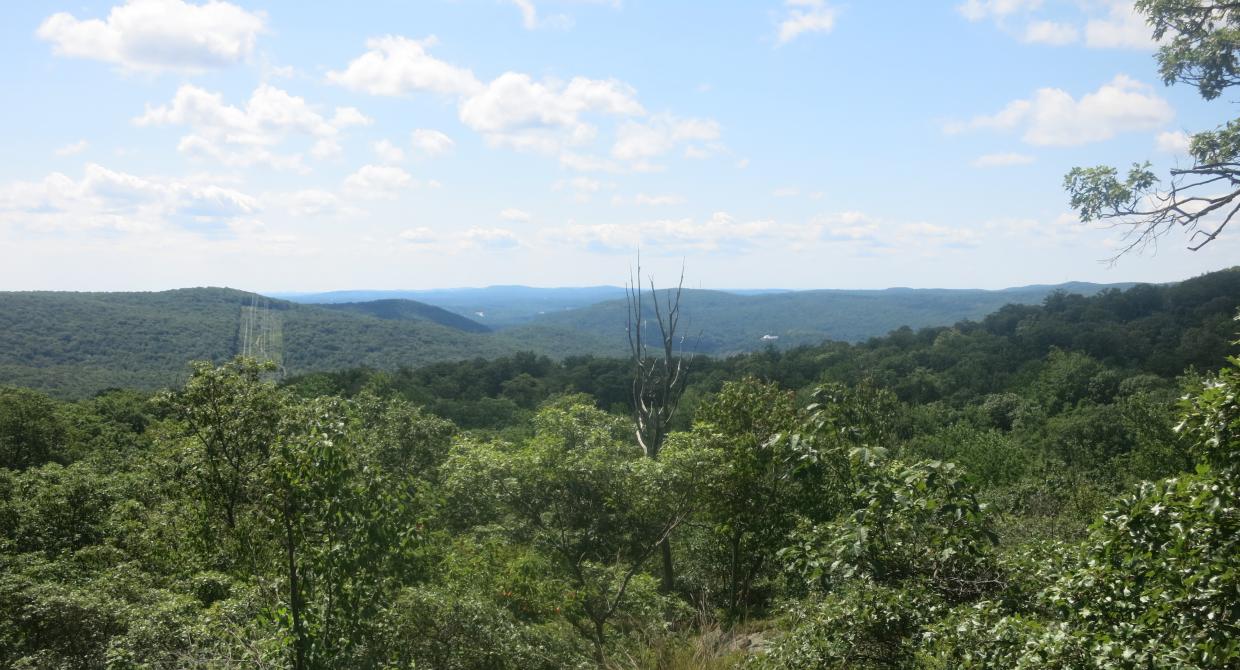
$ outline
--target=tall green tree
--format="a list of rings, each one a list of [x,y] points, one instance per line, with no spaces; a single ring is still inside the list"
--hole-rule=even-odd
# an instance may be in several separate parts
[[[13,388],[0,388],[0,467],[18,470],[40,465],[57,457],[63,448],[66,431],[55,404],[49,397],[35,391]]]

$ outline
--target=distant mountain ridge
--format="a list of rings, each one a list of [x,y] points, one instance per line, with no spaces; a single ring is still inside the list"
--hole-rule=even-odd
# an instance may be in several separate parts
[[[271,297],[304,304],[364,303],[385,300],[410,300],[438,307],[494,329],[503,329],[538,321],[554,314],[588,307],[609,301],[624,299],[625,289],[619,286],[559,287],[546,288],[515,285],[496,285],[488,287],[408,290],[343,290],[315,293],[269,293]],[[974,294],[997,297],[986,304],[1001,303],[1006,299],[1032,294],[1040,297],[1056,290],[1091,295],[1107,288],[1126,289],[1134,283],[1101,284],[1086,282],[1068,282],[1055,285],[1031,285],[992,290],[984,289],[952,289],[895,287],[883,289],[718,289],[711,292],[749,297],[796,294],[804,295],[876,296],[907,292],[929,294],[952,293],[958,295]],[[1028,302],[1027,298],[1019,298],[1019,302]],[[704,289],[685,289],[696,292]]]
[[[624,289],[615,286],[551,289],[505,286],[416,292],[424,301],[387,297],[376,300],[326,304],[304,304],[226,288],[194,288],[155,292],[113,293],[61,292],[0,292],[0,383],[38,388],[62,397],[81,397],[109,387],[155,388],[180,382],[191,360],[220,361],[242,353],[272,360],[287,374],[357,367],[387,369],[456,360],[497,357],[525,351],[557,358],[580,355],[626,356]],[[984,316],[1009,303],[1038,303],[1059,289],[1090,294],[1116,286],[1072,282],[1064,285],[1017,287],[1000,291],[944,289],[828,290],[804,291],[759,290],[715,291],[692,289],[684,291],[682,330],[687,350],[714,355],[815,344],[827,339],[854,342],[882,335],[901,327],[945,326]],[[354,297],[368,292],[335,292],[331,298]],[[301,301],[328,300],[322,296],[300,296]],[[467,310],[477,307],[482,314],[470,319]]]
[[[513,285],[499,285],[486,287],[413,290],[345,290],[320,293],[272,293],[273,297],[306,304],[325,304],[347,302],[359,303],[380,300],[400,299],[416,301],[442,308],[493,328],[501,328],[531,321],[542,314],[579,308],[624,296],[623,287],[607,286],[542,288]]]
[[[466,332],[480,333],[492,331],[490,327],[445,309],[414,300],[389,298],[364,302],[320,303],[321,308],[365,314],[381,319],[396,320],[425,320]]]
[[[732,292],[686,289],[682,295],[681,335],[686,336],[686,347],[701,354],[724,355],[773,346],[784,348],[818,343],[825,339],[855,342],[885,334],[904,325],[913,328],[948,325],[964,320],[977,320],[1009,303],[1033,304],[1064,288],[1057,285],[1021,287],[994,291],[978,289],[917,289],[851,290],[829,289],[741,294]],[[537,317],[529,325],[591,334],[622,350],[625,344],[626,303],[622,299]],[[1108,285],[1072,282],[1070,292],[1091,296],[1103,290],[1127,288],[1133,284]],[[504,332],[514,334],[529,326],[516,326]],[[647,304],[648,316],[653,317],[652,308]]]

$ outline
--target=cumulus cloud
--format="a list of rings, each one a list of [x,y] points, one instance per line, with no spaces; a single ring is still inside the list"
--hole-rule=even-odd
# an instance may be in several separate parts
[[[517,8],[521,14],[523,27],[528,30],[533,30],[541,28],[558,28],[563,29],[570,28],[573,23],[571,18],[562,14],[558,14],[540,18],[537,8],[531,0],[507,0]]]
[[[340,198],[332,192],[319,189],[304,189],[287,194],[284,198],[288,211],[295,216],[302,217],[320,216],[339,213],[344,207]]]
[[[75,155],[85,150],[89,145],[88,141],[83,139],[58,148],[54,152],[55,156],[64,157]]]
[[[517,7],[521,13],[523,26],[528,30],[532,30],[538,27],[538,22],[537,9],[531,0],[510,0],[510,3]]]
[[[580,172],[601,172],[618,173],[626,171],[626,167],[617,161],[590,154],[565,151],[559,155],[559,162],[563,167]]]
[[[451,95],[470,95],[483,87],[469,69],[460,68],[433,57],[426,51],[438,42],[433,36],[420,41],[398,36],[392,35],[370,39],[366,41],[367,52],[350,62],[345,70],[328,72],[328,81],[351,89],[382,96],[400,96],[416,91],[429,91]]]
[[[1071,24],[1045,20],[1030,22],[1026,27],[1022,40],[1027,43],[1061,46],[1073,43],[1080,39],[1080,31]]]
[[[1136,12],[1132,3],[1124,0],[1112,0],[1109,4],[1109,14],[1104,18],[1089,19],[1085,27],[1085,45],[1094,48],[1115,48],[1149,50],[1157,46],[1152,37],[1153,30],[1144,17]]]
[[[968,20],[976,22],[987,19],[1001,20],[1018,13],[1030,11],[1041,7],[1043,0],[965,0],[967,1],[957,6],[957,11]]]
[[[1156,146],[1158,151],[1166,153],[1184,155],[1188,153],[1190,145],[1190,136],[1186,133],[1182,131],[1166,131],[1159,133],[1156,137]]]
[[[786,0],[784,4],[787,12],[778,25],[777,41],[779,45],[787,44],[803,34],[814,33],[829,33],[834,29],[837,11],[823,0]]]
[[[979,156],[972,163],[973,166],[982,168],[1014,166],[1019,165],[1026,165],[1034,162],[1034,157],[1026,154],[1016,153],[996,153]]]
[[[1007,131],[1023,129],[1022,139],[1028,144],[1042,146],[1073,146],[1106,140],[1125,132],[1148,130],[1164,125],[1174,118],[1175,112],[1168,102],[1154,93],[1151,87],[1124,75],[1119,75],[1096,91],[1076,99],[1062,89],[1048,88],[1039,89],[1032,98],[1013,101],[997,114],[976,117],[967,122],[948,123],[943,129],[950,134],[979,129]]]
[[[528,222],[532,219],[532,215],[528,212],[517,208],[506,208],[499,213],[499,217],[505,220],[517,222]]]
[[[800,249],[811,246],[816,242],[832,244],[846,244],[856,253],[912,254],[933,255],[945,250],[955,250],[978,246],[981,242],[980,235],[968,228],[947,226],[925,222],[888,222],[858,211],[848,211],[818,217],[802,228],[800,242],[792,242],[789,246]]]
[[[639,206],[668,206],[682,204],[687,200],[682,196],[670,194],[662,195],[649,195],[645,193],[637,193],[631,198],[626,198],[619,195],[612,197],[612,205],[619,205],[631,204]]]
[[[1066,8],[1068,13],[1059,12],[1054,18],[1046,18],[1041,10],[1048,9],[1041,0],[969,0],[957,7],[958,11],[970,21],[992,20],[1001,30],[1017,36],[1026,43],[1059,46],[1082,43],[1087,47],[1101,49],[1130,49],[1149,50],[1158,46],[1152,37],[1152,29],[1144,17],[1136,11],[1132,0],[1094,0],[1090,2],[1064,3],[1052,3],[1048,5],[1058,10]]]
[[[514,248],[520,245],[519,239],[514,233],[506,229],[498,228],[472,228],[464,232],[462,237],[466,244],[480,248],[492,250],[502,250]]]
[[[431,245],[439,241],[439,236],[432,229],[425,227],[414,227],[416,228],[407,229],[398,234],[398,239],[404,243],[417,247],[421,247]]]
[[[148,105],[144,114],[132,120],[137,126],[185,126],[191,131],[181,139],[177,149],[183,153],[210,157],[232,166],[266,165],[279,168],[300,168],[301,154],[280,155],[271,150],[293,134],[313,139],[311,155],[321,158],[339,153],[338,137],[343,128],[371,123],[370,119],[354,108],[337,108],[331,120],[326,119],[302,98],[270,85],[262,83],[253,93],[244,108],[225,104],[222,95],[191,85],[181,86],[170,103],[155,107]]]
[[[66,12],[55,13],[42,23],[36,33],[39,38],[52,44],[53,52],[64,56],[97,60],[114,64],[126,70],[155,72],[166,71],[194,72],[235,64],[252,55],[258,35],[264,30],[265,16],[261,13],[251,13],[231,3],[215,0],[199,5],[177,0],[129,0],[123,4],[112,8],[106,20],[77,18]]]
[[[1008,217],[986,221],[982,226],[988,236],[1001,236],[1007,238],[1019,239],[1039,247],[1051,247],[1068,245],[1079,246],[1081,236],[1088,230],[1073,213],[1064,213],[1050,219]]]
[[[448,153],[454,148],[455,142],[448,136],[440,131],[429,129],[416,129],[412,132],[411,140],[414,151],[422,155],[430,157],[441,155]]]
[[[371,145],[377,157],[383,162],[388,163],[398,163],[404,160],[404,151],[388,140],[384,139],[376,142]]]
[[[400,193],[416,185],[412,176],[401,168],[390,166],[372,165],[368,164],[363,166],[343,180],[342,186],[347,193],[359,197],[369,199],[394,199],[399,197]]]
[[[553,191],[562,191],[567,190],[573,192],[578,202],[587,202],[591,199],[591,195],[597,193],[603,187],[603,183],[598,180],[583,176],[579,176],[569,179],[560,179],[553,183],[552,188]]]
[[[558,156],[563,166],[582,171],[648,171],[661,169],[647,161],[681,143],[688,158],[705,158],[722,152],[718,123],[710,119],[680,118],[664,113],[640,123],[632,119],[648,115],[633,87],[619,80],[577,76],[567,80],[555,78],[536,79],[527,73],[508,71],[483,84],[469,70],[453,66],[428,54],[434,40],[415,41],[402,37],[390,36],[367,41],[369,51],[351,62],[345,70],[328,74],[330,81],[378,95],[399,95],[422,89],[456,96],[460,122],[482,135],[489,145]],[[606,118],[627,120],[618,130],[611,159],[601,158],[586,148],[599,138],[598,122]],[[451,147],[451,140],[437,131],[415,131],[413,142],[422,154],[433,155]]]
[[[644,122],[629,121],[621,125],[617,132],[617,137],[611,151],[613,157],[626,161],[639,162],[662,156],[680,144],[707,143],[717,140],[720,135],[720,126],[715,120],[700,118],[681,118],[668,114],[659,114]]]
[[[725,212],[717,212],[705,221],[697,221],[691,218],[655,220],[633,224],[572,224],[546,231],[546,235],[554,241],[581,247],[591,251],[607,253],[628,253],[640,247],[659,254],[735,252],[749,247],[772,232],[776,227],[773,221],[765,220],[741,222]]]
[[[94,163],[85,166],[82,178],[74,179],[62,173],[52,173],[39,182],[19,181],[0,187],[0,221],[40,232],[106,230],[134,233],[152,232],[175,226],[213,225],[224,228],[240,228],[262,209],[257,199],[245,193],[209,182],[161,177],[146,177],[113,170]]]
[[[580,145],[593,141],[597,134],[597,128],[583,118],[588,113],[621,116],[641,115],[645,113],[631,86],[615,80],[597,80],[577,76],[566,83],[556,80],[536,81],[525,73],[507,72],[498,77],[477,93],[464,99],[460,108],[460,119],[468,127],[483,134],[492,145],[552,154],[560,152],[564,147]]]

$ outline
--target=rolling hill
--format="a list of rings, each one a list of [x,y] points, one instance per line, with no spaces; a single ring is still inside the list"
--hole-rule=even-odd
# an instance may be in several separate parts
[[[686,348],[708,354],[731,354],[773,346],[784,348],[817,343],[825,339],[853,342],[865,340],[904,326],[915,328],[948,325],[967,319],[978,319],[1010,303],[1036,305],[1056,290],[1091,295],[1108,288],[1126,288],[1132,284],[1101,285],[1077,282],[1058,286],[1028,286],[994,291],[950,289],[824,290],[768,292],[754,294],[701,290],[683,291],[681,333],[686,336]],[[512,337],[535,327],[545,331],[564,330],[608,342],[615,351],[625,350],[626,303],[621,299],[595,304],[588,307],[539,316],[528,324],[505,331]],[[654,314],[648,305],[648,317]]]
[[[574,355],[624,356],[627,352],[624,333],[626,308],[620,288],[536,289],[522,286],[421,292],[437,300],[453,294],[456,305],[493,305],[509,326],[492,330],[493,322],[477,323],[444,306],[397,298],[329,304],[302,304],[224,288],[197,288],[141,293],[0,292],[0,384],[34,387],[61,397],[81,397],[109,387],[154,388],[174,384],[185,377],[188,360],[222,360],[241,353],[274,360],[286,374],[364,366],[385,369],[530,351],[557,358]],[[880,291],[685,291],[682,332],[689,337],[689,349],[719,355],[773,347],[786,348],[828,340],[861,341],[899,328],[949,325],[964,319],[978,319],[1008,303],[1037,303],[1058,289],[1091,294],[1108,287],[1092,283],[999,290],[891,289]],[[611,298],[589,304],[577,304],[600,296]],[[505,312],[504,297],[512,298]]]
[[[61,397],[78,397],[109,387],[154,388],[176,383],[186,374],[188,360],[223,360],[242,352],[274,360],[288,373],[358,366],[392,368],[482,356],[496,356],[516,350],[508,341],[418,318],[384,318],[346,309],[329,309],[275,300],[240,291],[216,288],[198,288],[146,293],[0,292],[0,383],[41,389]]]
[[[421,320],[433,322],[453,329],[474,333],[491,332],[490,327],[451,311],[421,302],[405,299],[381,299],[364,302],[324,303],[320,306],[327,309],[370,315],[377,318],[391,320]]]
[[[433,305],[497,329],[529,322],[542,315],[580,308],[609,300],[623,299],[624,288],[612,286],[546,288],[502,285],[477,288],[461,288],[387,291],[355,290],[303,294],[291,293],[272,293],[270,296],[304,304],[360,303],[396,299],[411,300]]]

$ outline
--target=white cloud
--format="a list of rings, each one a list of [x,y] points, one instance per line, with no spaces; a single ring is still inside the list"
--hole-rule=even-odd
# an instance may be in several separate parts
[[[860,212],[852,211],[844,212],[815,218],[806,229],[810,237],[823,240],[851,242],[864,241],[873,244],[880,243],[882,230],[878,221]]]
[[[647,160],[683,144],[685,157],[704,158],[724,152],[718,123],[710,119],[680,118],[663,113],[642,124],[630,120],[617,130],[611,160],[599,157],[587,148],[599,137],[599,118],[630,119],[647,115],[632,86],[615,79],[595,79],[579,76],[566,80],[554,78],[536,79],[527,73],[508,71],[483,85],[470,71],[431,57],[426,50],[435,43],[432,38],[419,42],[395,35],[368,40],[369,51],[351,62],[344,71],[328,73],[328,80],[377,95],[398,95],[417,90],[430,90],[456,96],[460,122],[482,135],[489,145],[558,156],[563,166],[580,171],[656,171],[663,168]],[[437,131],[419,130],[412,137],[416,150],[427,155],[441,153],[451,146],[451,139]]]
[[[359,110],[354,107],[337,107],[330,125],[338,129],[341,129],[353,126],[366,126],[373,123],[373,119],[366,116]]]
[[[540,28],[557,28],[566,29],[571,27],[573,23],[572,19],[566,15],[558,14],[543,18],[539,17],[537,8],[531,0],[508,0],[509,3],[517,7],[521,14],[523,27],[528,30],[534,30]]]
[[[1142,15],[1136,12],[1132,3],[1124,0],[1111,0],[1108,17],[1101,19],[1097,18],[1089,20],[1085,27],[1085,44],[1092,48],[1115,48],[1149,50],[1158,46],[1152,37],[1153,29]]]
[[[1068,245],[1079,246],[1081,236],[1087,229],[1073,213],[1064,213],[1050,220],[1043,220],[1035,218],[1022,218],[1006,217],[985,222],[982,226],[988,236],[999,235],[1008,238],[1022,239],[1039,247],[1048,247]]]
[[[800,189],[793,186],[787,186],[774,189],[772,193],[772,197],[783,198],[794,197],[800,195]]]
[[[170,104],[155,107],[147,106],[145,113],[133,121],[138,126],[187,126],[191,132],[181,138],[178,148],[180,152],[212,157],[228,165],[241,166],[263,164],[279,168],[299,168],[301,163],[301,154],[279,155],[271,150],[291,135],[302,135],[315,140],[310,154],[320,158],[336,155],[340,150],[338,139],[341,129],[372,122],[355,108],[337,108],[331,122],[321,115],[302,98],[267,84],[261,84],[253,93],[243,109],[223,103],[222,95],[191,85],[181,85]]]
[[[644,122],[627,121],[618,128],[616,141],[611,150],[612,157],[626,161],[641,161],[657,157],[670,151],[679,144],[690,143],[713,142],[720,137],[720,126],[715,120],[703,118],[681,118],[668,114],[660,114]]]
[[[87,140],[83,139],[58,148],[54,152],[55,156],[64,157],[75,155],[85,150],[89,144]]]
[[[609,253],[628,253],[638,248],[656,254],[675,254],[692,252],[713,253],[724,253],[741,251],[772,235],[776,230],[775,222],[768,220],[741,222],[725,212],[717,212],[701,223],[690,218],[657,220],[631,224],[600,224],[586,225],[573,223],[563,227],[548,230],[546,234],[552,240],[579,246],[591,251]]]
[[[432,229],[425,227],[415,227],[417,228],[407,229],[398,234],[398,238],[405,243],[414,246],[426,246],[431,245],[439,241],[439,236]]]
[[[916,222],[899,225],[895,227],[893,236],[896,243],[908,246],[932,245],[951,248],[976,247],[980,242],[978,236],[970,229],[950,227],[923,222]]]
[[[469,69],[460,68],[433,57],[426,51],[437,42],[433,36],[420,41],[390,35],[366,40],[367,52],[350,62],[345,70],[328,72],[327,78],[330,82],[374,95],[397,96],[422,90],[452,95],[471,95],[483,87]]]
[[[288,194],[285,198],[288,211],[295,216],[300,217],[318,216],[338,213],[343,209],[341,200],[338,196],[331,192],[319,189],[305,189]]]
[[[446,154],[454,148],[455,142],[448,136],[440,131],[429,129],[416,129],[412,132],[411,141],[415,152],[430,157]]]
[[[1022,139],[1029,144],[1041,146],[1073,146],[1110,139],[1120,133],[1147,130],[1166,124],[1174,118],[1175,112],[1168,102],[1154,93],[1149,86],[1123,75],[1118,75],[1110,82],[1077,100],[1061,89],[1047,88],[1039,89],[1031,99],[1013,101],[996,115],[976,117],[968,122],[947,124],[943,129],[950,134],[976,129],[1005,130],[1024,129]]]
[[[470,71],[431,57],[426,50],[435,43],[433,37],[419,42],[395,35],[368,40],[369,51],[351,62],[344,71],[328,73],[328,80],[377,95],[398,95],[416,90],[431,90],[457,96],[459,121],[483,136],[488,145],[557,156],[563,166],[580,171],[657,171],[663,168],[648,161],[682,143],[686,158],[706,158],[726,151],[719,141],[719,125],[711,119],[681,119],[666,113],[652,118],[646,123],[627,122],[618,129],[611,154],[627,164],[599,157],[587,149],[599,137],[598,118],[627,118],[647,116],[632,86],[615,79],[595,79],[579,76],[566,80],[547,78],[537,80],[527,73],[508,71],[483,85]],[[451,140],[437,131],[418,130],[413,137],[416,150],[429,156],[450,148]],[[533,4],[522,4],[526,14],[538,20]]]
[[[93,19],[81,20],[66,12],[56,13],[42,23],[36,33],[38,37],[51,43],[55,53],[65,56],[98,60],[114,64],[126,70],[155,72],[170,71],[194,72],[237,63],[251,56],[258,35],[264,30],[265,16],[261,13],[251,13],[231,3],[215,0],[197,5],[178,0],[129,0],[122,5],[112,8],[106,20]]]
[[[500,228],[471,228],[463,233],[463,240],[468,244],[476,247],[493,250],[501,250],[514,248],[519,246],[519,238],[509,230]]]
[[[681,204],[685,202],[684,196],[671,195],[650,196],[639,192],[635,197],[635,204],[645,206],[665,206]]]
[[[345,178],[342,185],[346,192],[361,198],[374,199],[394,199],[399,197],[400,192],[417,185],[412,176],[401,168],[392,166],[364,165],[359,170]]]
[[[579,202],[588,202],[593,194],[598,192],[603,186],[602,182],[598,180],[582,176],[578,176],[570,179],[560,179],[553,183],[552,188],[553,191],[571,190],[575,194],[575,199]]]
[[[972,163],[973,166],[983,168],[1013,166],[1030,164],[1034,162],[1034,157],[1026,154],[1014,153],[996,153],[979,156]]]
[[[980,21],[986,19],[1002,20],[1012,15],[1037,9],[1042,5],[1042,0],[966,0],[965,2],[957,6],[957,11],[970,21]]]
[[[0,221],[38,232],[108,230],[132,233],[149,233],[173,227],[213,226],[232,229],[239,226],[262,209],[257,199],[239,191],[210,182],[162,177],[144,177],[112,170],[97,164],[87,164],[81,179],[75,180],[61,173],[52,173],[39,182],[16,182],[0,187]]]
[[[554,153],[567,145],[579,145],[593,140],[597,132],[596,128],[582,119],[585,113],[595,113],[620,116],[642,115],[646,112],[636,98],[633,88],[617,80],[596,80],[577,76],[566,84],[557,80],[534,81],[527,73],[506,72],[488,84],[484,89],[462,101],[460,112],[461,122],[482,134],[494,145],[509,146],[515,149]]]
[[[1133,0],[1079,0],[1073,3],[1051,3],[1056,9],[1069,8],[1069,13],[1058,12],[1053,18],[1042,17],[1043,2],[1039,0],[968,0],[957,7],[958,11],[970,21],[992,20],[998,28],[1021,39],[1025,43],[1059,46],[1081,43],[1090,48],[1107,49],[1115,48],[1149,50],[1157,46],[1152,37],[1153,30],[1144,17],[1135,10]]]
[[[858,252],[869,253],[934,255],[943,250],[959,249],[977,246],[982,240],[974,231],[966,228],[952,227],[924,222],[886,222],[858,211],[847,211],[819,217],[801,229],[801,241],[788,243],[789,248],[801,249],[811,246],[816,242],[824,242],[830,244],[849,244]]]
[[[537,9],[531,0],[510,0],[511,4],[515,5],[521,13],[523,26],[529,30],[537,29],[538,25]]]
[[[801,35],[811,33],[829,33],[834,29],[837,11],[823,0],[786,0],[784,4],[788,12],[778,25],[777,43],[781,45],[789,43]]]
[[[1077,42],[1080,38],[1080,31],[1074,26],[1070,24],[1044,20],[1030,22],[1026,27],[1022,40],[1027,43],[1042,44],[1057,46],[1061,46]]]
[[[376,142],[371,145],[377,157],[383,162],[388,163],[398,163],[404,160],[404,151],[389,141],[385,139]]]
[[[1156,146],[1158,151],[1172,154],[1185,155],[1188,153],[1190,145],[1190,136],[1186,133],[1182,131],[1166,131],[1159,133],[1156,137]]]
[[[499,217],[505,220],[517,222],[528,222],[532,219],[532,215],[529,212],[515,208],[506,208],[499,213]]]
[[[560,164],[566,168],[582,172],[604,172],[617,173],[624,172],[625,168],[618,162],[593,155],[576,153],[571,151],[565,151],[559,155]]]

